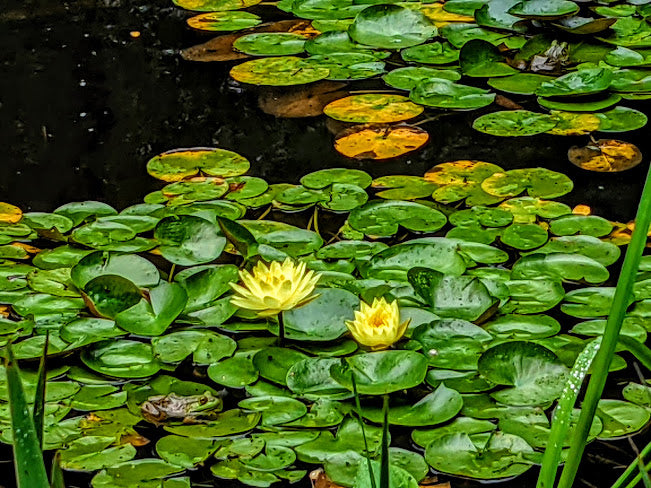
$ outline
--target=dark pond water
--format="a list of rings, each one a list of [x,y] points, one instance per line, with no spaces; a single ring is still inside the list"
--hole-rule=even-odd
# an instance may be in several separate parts
[[[0,200],[17,204],[25,210],[49,211],[59,205],[73,200],[98,199],[119,207],[139,202],[145,194],[161,186],[146,174],[144,163],[154,154],[177,147],[214,146],[235,150],[253,161],[251,174],[264,177],[271,182],[296,181],[305,173],[327,167],[357,167],[377,176],[400,173],[420,175],[436,164],[457,159],[481,159],[508,169],[541,165],[570,175],[577,189],[563,199],[567,204],[589,203],[598,215],[624,221],[633,219],[648,161],[627,173],[602,175],[584,172],[567,162],[566,153],[569,146],[587,143],[587,137],[562,138],[553,136],[501,139],[473,131],[470,124],[475,115],[456,114],[425,125],[432,141],[419,153],[388,162],[361,163],[339,156],[332,147],[333,137],[326,126],[325,117],[304,119],[277,119],[258,110],[256,93],[228,81],[229,64],[192,64],[179,59],[178,50],[209,39],[184,27],[185,14],[171,6],[171,0],[77,0],[69,2],[55,0],[11,1],[0,9]],[[632,459],[629,443],[622,441],[609,444],[595,443],[590,448],[576,487],[606,488]],[[9,447],[0,448],[0,485],[13,486]],[[620,137],[639,146],[646,157],[651,151],[648,127]],[[533,488],[536,474],[533,470],[529,474],[499,486],[503,488]],[[228,486],[198,472],[193,478],[204,486]],[[475,488],[478,483],[455,479],[452,488]],[[69,486],[88,487],[87,477],[70,478]],[[649,114],[651,102],[634,106]],[[637,445],[644,445],[646,434],[635,437]],[[140,37],[130,37],[130,31],[140,31]],[[309,486],[306,480],[297,486]]]

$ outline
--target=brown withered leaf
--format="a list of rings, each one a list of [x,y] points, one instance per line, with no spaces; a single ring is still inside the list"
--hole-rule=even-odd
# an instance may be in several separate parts
[[[123,436],[119,439],[121,444],[131,444],[135,447],[140,447],[149,444],[150,440],[145,437],[138,434],[134,432]]]
[[[309,473],[309,477],[311,484],[312,488],[342,488],[341,486],[336,484],[332,481],[327,476],[322,468],[319,468]]]
[[[321,115],[325,106],[334,100],[346,96],[347,92],[342,90],[346,85],[345,83],[328,81],[324,81],[313,84],[290,88],[286,87],[276,88],[269,87],[262,90],[258,98],[258,103],[261,110],[266,113],[277,117],[290,118],[313,117]]]
[[[511,110],[520,110],[524,108],[510,99],[502,95],[497,94],[495,98],[495,103],[498,105]]]
[[[243,53],[233,51],[233,42],[243,34],[227,34],[212,39],[204,43],[181,50],[181,57],[186,60],[191,61],[205,62],[220,61],[230,61],[248,58],[249,56]]]

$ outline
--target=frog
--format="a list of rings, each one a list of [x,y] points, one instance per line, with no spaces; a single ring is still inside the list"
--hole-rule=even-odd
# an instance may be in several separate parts
[[[208,421],[215,418],[217,413],[222,410],[223,404],[222,399],[213,395],[210,391],[206,391],[200,395],[181,396],[174,393],[149,397],[141,406],[141,411],[144,418],[148,421],[157,425],[161,424],[168,420],[180,420],[184,423],[199,423]]]
[[[558,72],[570,62],[569,46],[567,42],[559,42],[555,39],[544,53],[535,55],[531,61],[530,70],[534,72]]]

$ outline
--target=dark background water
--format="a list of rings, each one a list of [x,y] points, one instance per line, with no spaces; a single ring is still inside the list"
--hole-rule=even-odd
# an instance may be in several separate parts
[[[339,155],[332,147],[333,135],[327,130],[325,116],[305,119],[278,119],[262,113],[257,107],[255,90],[246,90],[227,80],[231,63],[190,63],[179,58],[178,50],[204,41],[213,36],[195,33],[185,26],[186,12],[172,6],[171,0],[29,0],[22,2],[12,0],[0,15],[0,199],[30,210],[47,211],[73,200],[99,199],[120,207],[139,202],[146,193],[162,185],[145,174],[145,162],[155,154],[178,147],[217,146],[240,152],[252,161],[252,174],[267,178],[270,182],[294,181],[307,172],[326,167],[359,167],[374,175],[405,174],[421,175],[435,164],[456,159],[480,159],[509,168],[542,166],[567,173],[575,182],[576,190],[565,198],[569,204],[590,202],[597,213],[612,219],[631,220],[639,197],[648,159],[635,169],[619,174],[595,174],[576,168],[567,161],[566,152],[571,145],[588,143],[588,137],[563,137],[544,135],[522,138],[500,138],[480,133],[469,127],[477,112],[459,113],[425,125],[431,136],[429,144],[417,153],[386,162],[361,163]],[[639,146],[646,157],[651,149],[648,127],[618,136]],[[648,113],[649,103],[634,105]],[[261,7],[263,15],[272,13],[271,7]],[[129,31],[140,31],[140,37],[132,38]]]
[[[179,58],[178,51],[211,38],[185,28],[186,13],[171,6],[171,0],[46,0],[18,2],[11,0],[0,8],[0,200],[16,204],[26,210],[47,211],[73,200],[98,199],[120,208],[141,201],[144,195],[162,185],[145,173],[145,162],[155,154],[178,147],[217,146],[237,151],[252,160],[251,174],[264,177],[271,182],[296,181],[305,173],[326,167],[356,167],[378,176],[389,174],[422,174],[437,163],[461,159],[480,159],[511,168],[542,166],[566,173],[575,181],[575,190],[563,200],[569,204],[587,203],[606,218],[628,221],[633,218],[646,171],[651,144],[648,128],[618,136],[639,146],[645,156],[643,164],[622,174],[594,174],[579,169],[567,162],[566,153],[569,146],[586,144],[589,138],[542,136],[503,139],[475,132],[470,126],[477,113],[459,113],[425,125],[432,139],[420,152],[387,162],[362,163],[342,157],[332,147],[333,137],[326,126],[325,117],[302,119],[278,119],[262,113],[257,107],[256,92],[228,81],[229,63],[189,63]],[[596,443],[590,447],[577,487],[608,487],[632,457],[627,441],[610,444]],[[12,486],[9,448],[0,447],[0,485]],[[501,487],[526,488],[536,485],[535,470]],[[225,481],[212,481],[203,473],[196,473],[193,478],[224,488]],[[87,477],[68,479],[70,486],[88,486]],[[478,484],[455,479],[452,488],[468,488]],[[650,113],[650,103],[630,105]],[[130,37],[130,31],[140,31],[140,37]]]

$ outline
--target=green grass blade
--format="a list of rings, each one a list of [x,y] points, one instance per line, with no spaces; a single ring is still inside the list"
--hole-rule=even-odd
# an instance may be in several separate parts
[[[381,444],[381,455],[380,478],[380,488],[390,488],[389,453],[389,424],[388,420],[389,404],[389,395],[385,394],[383,397],[383,430]]]
[[[581,412],[571,444],[569,454],[559,482],[558,488],[572,488],[584,451],[589,430],[605,385],[612,359],[616,349],[623,320],[633,288],[642,254],[646,244],[648,230],[651,223],[651,168],[650,166],[637,213],[635,228],[627,250],[619,277],[612,305],[607,321],[601,347],[595,358],[593,370],[582,406]]]
[[[631,478],[636,472],[638,463],[638,459],[633,461],[611,487],[612,488],[620,488],[627,484]],[[651,452],[651,442],[645,446],[645,447],[639,454],[638,458],[644,461],[646,457],[648,457]],[[647,464],[647,472],[649,467]]]
[[[17,484],[17,488],[50,488],[42,454],[32,416],[29,411],[18,367],[15,361],[10,344],[7,349],[6,370],[10,412],[12,425],[14,459]]]
[[[47,352],[49,344],[49,331],[46,336],[43,353],[40,360],[38,372],[36,390],[33,409],[33,420],[39,443],[39,446],[42,450],[43,444],[44,413],[45,409],[45,394],[47,379],[47,372],[46,368],[47,358]]]
[[[58,452],[54,457],[52,464],[51,472],[50,476],[51,482],[51,488],[65,488],[64,476],[63,471],[60,465],[60,458]]]
[[[365,452],[365,456],[372,488],[376,488],[375,474],[374,473],[369,450],[368,445],[362,413],[361,404],[358,393],[356,385],[355,374],[351,370],[351,375],[352,385],[355,401],[356,411],[358,419],[362,433]]]
[[[624,336],[619,336],[619,343],[625,347],[645,368],[651,370],[651,350],[647,346],[640,342],[630,337]]]
[[[554,412],[549,439],[544,453],[540,472],[537,483],[536,488],[553,488],[561,458],[562,449],[571,425],[571,415],[582,383],[599,349],[601,342],[601,338],[597,338],[586,346],[577,358],[570,374],[570,380],[563,390],[557,406]]]

